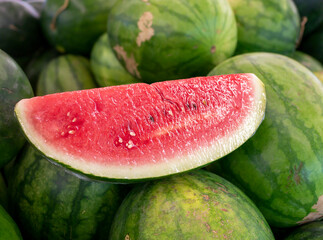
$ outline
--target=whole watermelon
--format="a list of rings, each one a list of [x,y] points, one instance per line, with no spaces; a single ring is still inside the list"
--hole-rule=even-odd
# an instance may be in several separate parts
[[[236,22],[231,8],[226,0],[199,0],[177,1],[153,0],[146,1],[138,0],[120,0],[113,7],[109,15],[108,24],[108,34],[111,46],[122,63],[129,72],[136,78],[144,82],[151,82],[184,78],[206,75],[214,66],[232,55],[235,49],[237,40],[237,35]]]
[[[64,169],[52,164],[34,149],[28,145],[23,151],[15,164],[9,180],[10,209],[25,239],[39,239],[76,239],[80,240],[91,239],[105,239],[109,233],[110,226],[115,213],[124,196],[124,192],[123,185],[115,185],[107,183],[82,180],[77,177],[66,172]]]
[[[0,3],[0,49],[4,51],[11,56],[15,58],[19,58],[23,56],[31,54],[38,48],[40,44],[43,39],[39,22],[39,13],[28,3],[22,1],[10,0],[2,0]]]
[[[25,74],[18,65],[11,57],[1,50],[0,51],[0,168],[4,166],[8,162],[14,158],[25,142],[25,139],[15,118],[14,113],[14,106],[20,99],[25,98],[33,97],[33,92],[30,84]]]
[[[68,53],[89,55],[93,45],[99,36],[105,32],[109,10],[116,1],[117,0],[88,0],[84,1],[74,0],[46,0],[41,16],[41,23],[43,31],[46,37],[51,44],[53,46],[59,51],[63,53]]]
[[[310,70],[292,59],[278,54],[268,53],[251,53],[237,56],[227,60],[211,71],[210,75],[229,73],[252,72],[258,76],[265,84],[267,99],[265,118],[255,134],[243,145],[225,158],[220,160],[209,167],[209,169],[225,177],[242,188],[256,204],[262,212],[270,225],[278,227],[284,227],[293,226],[315,220],[323,216],[322,206],[323,202],[323,116],[323,85]]]
[[[97,40],[91,52],[91,56],[90,60],[91,64],[91,68],[98,84],[102,87],[116,85],[126,84],[138,82],[121,64],[115,55],[111,46],[106,32]]]
[[[300,27],[300,19],[295,5],[292,0],[228,0],[236,16],[238,29],[238,42],[236,52],[237,54],[241,53],[265,51],[286,54],[290,53],[294,51],[299,37]]]
[[[88,59],[82,56],[76,55],[67,54],[62,56],[57,57],[51,60],[41,72],[38,81],[36,95],[43,95],[60,92],[86,89],[95,88],[96,84],[91,69],[90,63]]]
[[[150,182],[140,185],[133,189],[122,203],[116,214],[111,228],[110,235],[110,240],[131,239],[149,240],[192,239],[231,239],[258,240],[274,239],[273,235],[268,225],[260,212],[244,193],[224,179],[216,175],[203,170],[198,170],[185,174],[175,176],[158,181]]]

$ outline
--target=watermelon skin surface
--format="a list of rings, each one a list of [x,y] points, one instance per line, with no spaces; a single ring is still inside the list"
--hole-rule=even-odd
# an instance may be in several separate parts
[[[293,0],[228,0],[236,16],[238,29],[238,42],[236,52],[236,54],[251,52],[272,52],[284,54],[290,53],[294,51],[299,37],[300,27],[300,18]]]
[[[226,0],[220,0],[216,1],[208,0],[171,1],[151,0],[147,1],[135,0],[122,0],[113,6],[109,15],[108,24],[108,36],[112,47],[123,65],[135,78],[148,83],[159,81],[186,78],[200,76],[204,76],[216,65],[227,58],[233,55],[236,46],[237,38],[236,24],[232,10]]]
[[[103,87],[108,86],[127,84],[140,82],[132,76],[121,64],[115,55],[111,46],[106,32],[95,43],[91,52],[91,59],[90,57],[91,67],[92,71],[99,86]]]
[[[210,75],[217,74],[245,72],[254,72],[264,83],[266,88],[267,100],[265,119],[253,137],[239,148],[225,158],[211,165],[208,170],[216,172],[238,186],[253,200],[264,215],[270,225],[277,227],[286,227],[298,225],[322,217],[323,177],[322,173],[323,149],[323,84],[316,78],[312,72],[299,63],[285,56],[269,53],[251,53],[234,57],[224,62],[213,70]]]
[[[35,146],[49,158],[76,171],[91,177],[114,181],[138,181],[170,175],[200,167],[225,155],[239,146],[255,132],[263,119],[266,101],[265,92],[262,82],[253,74],[240,74],[209,77],[203,77],[160,82],[149,85],[144,83],[131,84],[54,94],[22,100],[16,106],[16,115],[27,138]]]
[[[290,233],[287,238],[283,239],[286,240],[319,240],[323,239],[323,222],[321,221],[317,222],[315,222],[309,223],[305,225],[299,227],[295,230]]]
[[[14,106],[20,99],[25,98],[33,97],[33,92],[30,84],[25,74],[18,65],[11,57],[1,50],[0,51],[0,120],[0,168],[4,166],[8,162],[14,158],[25,142],[25,139],[21,131],[18,123],[14,116]]]
[[[17,58],[33,53],[38,47],[43,39],[41,34],[41,30],[39,22],[39,13],[28,3],[21,1],[5,0],[0,2],[0,49],[4,51],[12,57]]]
[[[19,229],[14,221],[5,209],[0,205],[0,240],[22,240],[22,237]]]
[[[294,53],[290,55],[290,57],[299,62],[305,66],[313,72],[315,72],[323,70],[323,65],[316,59],[310,55],[300,51],[295,51]]]
[[[114,214],[124,197],[127,189],[122,185],[110,184],[102,182],[86,181],[68,173],[64,169],[49,162],[38,152],[30,146],[26,146],[23,150],[16,162],[9,180],[10,209],[12,214],[20,228],[25,239],[77,239],[81,240],[92,239],[107,239]]]
[[[65,2],[65,0],[46,0],[41,16],[41,25],[44,33],[47,39],[53,47],[55,47],[59,52],[85,55],[89,55],[95,42],[106,30],[107,19],[110,9],[117,0],[96,0],[86,1],[70,0]]]
[[[304,52],[309,54],[317,59],[323,64],[323,22],[317,30],[316,30],[302,41],[299,49]]]
[[[273,235],[265,219],[249,198],[233,185],[224,179],[216,175],[203,170],[195,170],[190,173],[163,179],[164,180],[149,182],[138,186],[131,191],[122,203],[116,214],[111,228],[110,235],[110,240],[125,239],[140,239],[144,240],[153,239],[224,239],[250,239],[257,240],[274,239]]]
[[[40,96],[53,93],[94,88],[97,86],[92,72],[89,60],[83,56],[67,54],[62,56],[57,57],[51,60],[41,72],[38,80],[37,87],[36,95]]]

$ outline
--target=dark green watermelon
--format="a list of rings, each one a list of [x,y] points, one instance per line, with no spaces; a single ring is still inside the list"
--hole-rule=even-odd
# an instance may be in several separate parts
[[[109,15],[108,24],[108,36],[112,47],[123,65],[134,77],[144,82],[152,82],[202,76],[206,75],[213,67],[229,57],[233,55],[236,46],[237,38],[236,22],[231,7],[226,0],[207,0],[169,1],[153,0],[146,1],[136,0],[120,0],[113,7]]]
[[[311,34],[307,37],[303,39],[299,48],[302,51],[309,54],[317,59],[323,64],[323,24],[321,24],[321,26]]]
[[[0,203],[4,209],[8,209],[8,200],[7,185],[3,176],[1,172],[0,174]]]
[[[17,226],[13,219],[11,217],[1,205],[0,206],[0,240],[22,240],[22,237],[20,231]]]
[[[131,239],[150,240],[201,239],[205,240],[212,239],[228,239],[261,240],[274,239],[273,235],[268,225],[262,215],[256,207],[245,194],[227,181],[216,175],[203,170],[197,170],[190,173],[164,179],[159,181],[149,182],[138,186],[131,191],[121,205],[117,212],[112,225],[109,240]]]
[[[109,232],[111,223],[115,213],[125,194],[125,190],[123,185],[115,185],[107,183],[86,181],[68,173],[64,169],[52,164],[35,150],[31,147],[27,146],[16,161],[9,180],[10,207],[12,214],[26,239],[52,239],[56,240],[75,239],[81,240],[90,239],[107,239]]]
[[[294,60],[281,55],[269,53],[252,53],[237,56],[227,60],[215,68],[209,75],[230,73],[253,72],[262,80],[265,85],[267,97],[267,103],[264,121],[260,126],[254,136],[239,148],[225,158],[220,160],[208,168],[213,171],[220,174],[239,186],[256,204],[262,212],[271,226],[284,227],[293,226],[315,220],[323,216],[323,169],[323,85],[310,70]]]
[[[28,98],[33,96],[33,92],[30,84],[25,74],[14,60],[4,52],[0,50],[0,168],[4,166],[8,162],[14,158],[18,152],[22,147],[25,141],[25,139],[14,116],[14,106],[20,99],[24,98]]]
[[[304,36],[306,36],[312,33],[319,25],[323,23],[323,4],[322,0],[292,0],[294,1],[296,5],[301,18],[302,18],[306,17],[306,21],[304,31]]]
[[[90,60],[91,64],[91,68],[98,84],[102,87],[116,85],[126,84],[140,82],[132,76],[121,64],[115,55],[111,46],[108,39],[107,32],[98,39],[93,48],[91,52],[91,56]]]
[[[109,10],[116,1],[117,0],[93,0],[89,1],[69,0],[47,0],[41,15],[41,23],[43,31],[49,42],[59,51],[65,53],[84,54],[89,55],[95,41],[106,31],[106,27]]]
[[[274,52],[283,54],[287,54],[294,51],[299,38],[300,30],[300,18],[293,0],[228,0],[236,16],[238,29],[238,43],[236,51],[236,54],[242,53],[263,51],[268,52]]]
[[[22,1],[10,0],[4,0],[0,2],[0,49],[6,52],[11,56],[15,58],[19,58],[33,53],[39,46],[43,40],[39,20],[39,13],[28,3]],[[28,60],[23,59],[25,63]]]
[[[299,62],[305,66],[313,72],[319,71],[323,70],[323,65],[316,59],[308,54],[305,53],[300,51],[296,51],[290,55],[288,56]]]
[[[96,87],[95,79],[91,71],[90,63],[88,59],[82,56],[68,54],[66,55],[60,56],[51,60],[41,72],[37,84],[37,88],[36,95],[44,95],[54,93],[61,92],[94,88]]]
[[[284,240],[322,240],[323,238],[323,221],[318,221],[320,222],[315,222],[309,223],[298,228],[290,233]]]

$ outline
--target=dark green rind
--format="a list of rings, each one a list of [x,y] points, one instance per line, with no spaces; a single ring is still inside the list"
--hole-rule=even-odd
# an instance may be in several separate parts
[[[141,81],[150,83],[157,81],[177,79],[206,75],[214,66],[232,55],[236,47],[237,37],[236,24],[232,10],[226,0],[221,0],[215,1],[211,0],[167,1],[151,0],[147,1],[135,0],[120,0],[111,10],[108,21],[108,34],[111,46],[115,50],[116,46],[122,47],[125,51],[123,57],[119,56],[123,65],[130,73]],[[143,41],[139,48],[136,39],[140,32],[138,25],[138,21],[145,12],[150,12],[153,18],[151,27],[154,31],[153,35],[148,41]],[[149,20],[145,27],[149,29]],[[128,59],[126,64],[124,58]]]
[[[318,202],[318,198],[323,195],[323,139],[323,85],[310,70],[292,59],[281,55],[268,53],[252,53],[234,57],[222,63],[212,71],[209,75],[249,72],[256,74],[265,85],[267,100],[265,118],[255,134],[241,147],[222,159],[211,165],[209,169],[225,177],[245,191],[263,213],[270,225],[278,227],[294,226],[312,211],[316,211],[312,207]]]
[[[313,222],[302,226],[293,231],[288,237],[283,240],[322,240],[323,238],[323,222],[321,221],[319,222]]]
[[[5,0],[0,2],[0,49],[8,53],[11,57],[19,59],[24,56],[28,55],[32,53],[36,50],[43,40],[40,27],[39,20],[39,15],[35,9],[29,4],[25,2],[21,1]]]
[[[18,152],[22,147],[25,141],[25,139],[20,129],[18,122],[15,118],[14,113],[14,107],[16,103],[20,100],[24,98],[28,98],[33,97],[33,92],[30,84],[25,74],[13,59],[4,52],[0,50],[0,169],[8,162],[13,159]]]
[[[294,51],[299,37],[300,29],[300,19],[295,5],[292,0],[228,0],[236,16],[238,29],[238,42],[236,52],[236,54],[251,52],[258,52],[262,51],[267,52],[272,52],[284,54],[288,54]]]
[[[306,17],[307,19],[307,23],[306,21],[304,32],[304,36],[308,36],[309,35],[321,24],[323,24],[323,4],[322,0],[293,0],[296,5],[301,18]]]
[[[94,88],[96,87],[95,79],[91,71],[90,63],[88,59],[84,57],[76,55],[72,55],[68,54],[63,56],[58,57],[51,60],[41,72],[38,80],[37,87],[36,96],[44,95],[53,93]]]
[[[183,174],[158,181],[154,181],[139,185],[130,192],[119,208],[113,221],[110,233],[109,240],[132,239],[148,240],[156,239],[160,240],[165,239],[226,239],[259,239],[263,240],[268,239],[274,239],[271,230],[262,215],[252,202],[238,189],[227,181],[221,178],[216,175],[203,170],[197,170],[187,174]]]
[[[91,56],[90,61],[92,70],[96,80],[99,86],[104,87],[109,86],[127,84],[140,82],[131,75],[131,74],[126,71],[117,58],[114,53],[111,47],[106,32],[98,39],[93,48],[91,52]]]
[[[323,64],[323,24],[321,24],[321,25],[319,28],[306,38],[303,39],[299,48],[300,50],[305,52],[312,56],[318,60]]]
[[[84,181],[73,175],[66,173],[64,169],[50,163],[32,147],[28,146],[24,150],[16,163],[12,175],[9,179],[10,207],[13,215],[21,229],[23,234],[26,239],[78,239],[82,240],[87,239],[107,239],[111,223],[114,215],[124,196],[125,192],[124,186],[92,181]]]
[[[41,23],[43,31],[48,40],[59,52],[76,54],[89,55],[94,43],[106,30],[107,19],[110,9],[117,0],[112,0],[108,1],[104,0],[87,0],[83,1],[75,0],[69,0],[67,8],[57,16],[55,28],[51,28],[51,23],[59,8],[63,5],[65,0],[47,0],[44,7],[41,17]]]
[[[1,205],[0,208],[0,240],[22,240],[22,237],[20,231],[17,226],[13,219],[11,217]]]
[[[300,51],[295,51],[294,53],[289,56],[290,57],[299,62],[305,66],[313,72],[319,71],[323,70],[323,65],[317,60],[313,57],[307,54]]]

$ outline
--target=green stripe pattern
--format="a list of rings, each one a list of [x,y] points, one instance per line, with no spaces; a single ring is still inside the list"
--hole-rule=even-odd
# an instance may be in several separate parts
[[[170,177],[157,181],[148,182],[140,185],[135,188],[129,193],[117,212],[110,231],[110,240],[131,239],[149,240],[190,239],[249,239],[258,240],[274,239],[273,235],[264,218],[248,197],[233,185],[219,176],[204,170],[196,170],[189,173]]]
[[[91,239],[107,239],[111,223],[114,215],[125,194],[125,190],[122,185],[116,185],[103,182],[98,182],[83,180],[69,173],[64,169],[51,163],[30,146],[24,149],[15,165],[11,176],[9,180],[10,208],[14,217],[22,232],[25,239],[76,239],[82,240]]]
[[[88,89],[95,88],[96,84],[94,77],[92,73],[90,63],[88,59],[82,56],[69,54],[55,58],[49,62],[40,74],[37,85],[36,95],[43,95],[60,92]]]
[[[294,51],[299,37],[300,27],[300,18],[296,6],[292,0],[228,0],[236,16],[238,28],[238,43],[236,51],[237,54],[242,53],[262,51],[286,54],[290,53]]]
[[[99,86],[103,87],[116,85],[129,84],[139,82],[122,66],[120,62],[115,55],[110,45],[107,32],[100,37],[94,45],[91,54],[90,62],[92,71]]]
[[[152,0],[145,1],[139,0],[122,0],[113,6],[109,15],[108,22],[108,34],[112,48],[118,53],[122,63],[131,74],[137,78],[145,82],[151,82],[191,77],[196,76],[202,76],[208,73],[215,65],[231,56],[235,50],[237,39],[237,35],[236,22],[231,8],[226,0],[187,0],[172,1]],[[138,38],[141,39],[138,43]]]
[[[11,57],[1,50],[0,51],[0,168],[14,158],[18,152],[22,147],[25,141],[24,135],[20,132],[20,127],[14,116],[14,106],[20,99],[33,97],[33,91],[31,86],[25,74],[18,65]]]
[[[267,100],[265,118],[255,134],[243,145],[224,159],[220,160],[209,167],[209,170],[216,172],[240,186],[257,205],[266,218],[270,225],[277,227],[286,227],[296,225],[312,211],[317,212],[316,205],[323,193],[323,85],[310,70],[294,60],[278,54],[268,53],[251,53],[237,56],[227,60],[211,71],[210,75],[250,72],[256,74],[265,84]]]

